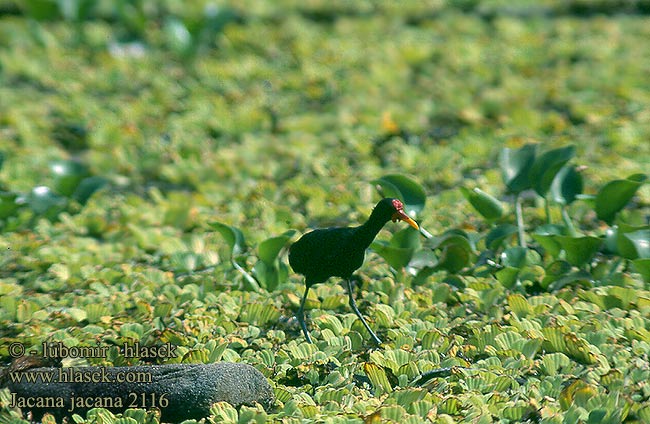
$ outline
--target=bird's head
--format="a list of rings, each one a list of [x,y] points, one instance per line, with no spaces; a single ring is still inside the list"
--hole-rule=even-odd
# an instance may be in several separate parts
[[[400,200],[392,198],[386,198],[381,200],[377,206],[387,211],[390,218],[393,222],[400,220],[405,222],[415,229],[420,229],[417,223],[405,213],[403,204]]]

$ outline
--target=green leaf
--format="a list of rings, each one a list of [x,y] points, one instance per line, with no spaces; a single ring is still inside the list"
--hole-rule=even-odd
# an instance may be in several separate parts
[[[495,274],[495,276],[500,283],[506,288],[510,288],[514,287],[517,282],[517,278],[521,270],[518,268],[507,266],[498,270]]]
[[[9,192],[0,192],[0,219],[4,219],[9,217],[15,215],[17,211],[21,206],[19,195],[17,193]]]
[[[585,287],[591,287],[593,284],[593,278],[590,274],[583,270],[579,270],[565,275],[560,276],[548,285],[547,288],[548,291],[556,291],[568,285],[573,285],[575,282]]]
[[[632,261],[635,269],[641,275],[643,279],[646,283],[650,282],[650,259],[637,259]]]
[[[364,370],[367,376],[370,380],[375,390],[377,396],[385,393],[389,393],[393,390],[391,385],[386,374],[385,370],[380,366],[370,362],[366,362],[364,365]]]
[[[454,243],[445,245],[441,254],[436,268],[443,269],[451,273],[455,273],[470,265],[471,252],[464,243]]]
[[[525,317],[533,312],[533,309],[524,296],[520,294],[512,294],[507,297],[507,302],[510,309],[514,314],[521,318]]]
[[[415,249],[408,247],[406,248],[396,247],[385,241],[381,240],[376,240],[372,242],[370,247],[378,254],[394,269],[401,269],[408,265],[414,253]]]
[[[378,191],[382,197],[392,197],[400,199],[406,206],[408,210],[413,212],[417,216],[424,208],[426,200],[426,194],[422,186],[412,179],[404,175],[398,174],[390,174],[370,182],[376,185]]]
[[[221,234],[225,240],[229,247],[231,255],[235,255],[240,254],[246,251],[247,249],[244,236],[242,232],[238,228],[231,226],[218,222],[212,222],[208,224]]]
[[[36,214],[45,215],[52,218],[65,208],[66,204],[66,200],[52,191],[49,187],[43,186],[38,186],[33,189],[26,199],[29,206]]]
[[[582,174],[577,171],[575,166],[571,165],[564,165],[554,178],[550,188],[550,192],[553,200],[557,203],[564,205],[569,205],[582,193],[583,187],[583,183]]]
[[[213,404],[210,408],[210,413],[214,418],[216,422],[229,423],[233,423],[233,424],[238,422],[238,413],[235,407],[224,401],[220,401]]]
[[[504,211],[501,202],[497,199],[477,188],[471,190],[465,187],[461,187],[461,192],[463,195],[478,212],[485,218],[489,220],[495,220],[502,217]]]
[[[623,180],[615,180],[608,183],[600,189],[596,196],[595,207],[598,218],[610,224],[611,224],[617,213],[622,210],[634,195],[639,187],[644,184],[647,178],[646,174],[634,174]]]
[[[529,171],[534,162],[537,148],[536,144],[527,144],[518,149],[505,148],[501,150],[499,157],[499,165],[501,169],[504,183],[507,187],[509,192],[518,193],[527,189],[531,188],[531,183],[528,177]]]
[[[536,228],[535,232],[530,236],[542,246],[547,253],[553,257],[557,257],[562,249],[560,243],[556,240],[556,236],[561,235],[566,235],[567,231],[565,227],[557,224],[545,224]]]
[[[417,249],[421,246],[420,232],[411,227],[406,227],[394,233],[390,241],[390,245],[394,247],[402,248],[406,248]]]
[[[165,21],[164,28],[164,33],[167,39],[168,44],[175,53],[185,55],[191,53],[194,47],[194,40],[187,26],[179,18],[171,17]]]
[[[501,245],[505,239],[512,235],[517,233],[517,226],[510,224],[503,224],[494,228],[487,234],[485,242],[488,249],[493,250],[497,250]]]
[[[268,265],[272,265],[275,261],[282,248],[285,247],[288,242],[295,233],[295,230],[290,230],[279,236],[269,238],[263,241],[259,244],[258,249],[259,258]]]
[[[80,182],[74,191],[71,197],[83,205],[87,202],[90,197],[98,190],[105,186],[109,182],[105,178],[98,176],[93,176],[84,179]]]
[[[636,258],[646,259],[650,258],[650,229],[644,229],[622,234],[621,235],[630,241],[634,249],[633,255],[622,255],[629,259],[638,259]]]
[[[581,266],[591,260],[591,259],[600,248],[603,243],[603,239],[589,236],[579,237],[575,237],[556,235],[554,237],[561,247],[566,253],[566,258],[568,262],[575,266]]]
[[[26,15],[33,19],[40,20],[50,20],[58,18],[60,11],[58,6],[55,1],[49,0],[31,0],[17,3],[25,10]]]
[[[54,180],[53,187],[55,191],[59,194],[70,198],[79,185],[81,181],[90,176],[90,173],[87,167],[83,164],[77,161],[67,160],[58,160],[60,161],[55,161],[50,164],[50,170]]]
[[[567,146],[565,147],[548,151],[537,157],[531,167],[528,177],[532,184],[534,189],[540,196],[545,197],[555,178],[560,170],[575,154],[575,146]]]
[[[521,268],[525,266],[526,262],[527,248],[516,246],[507,249],[501,253],[501,262],[504,266],[508,266],[516,268]]]

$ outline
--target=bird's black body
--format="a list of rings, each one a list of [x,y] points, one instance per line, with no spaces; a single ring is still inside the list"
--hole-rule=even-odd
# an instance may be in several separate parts
[[[340,277],[347,281],[350,301],[350,305],[366,327],[377,344],[382,343],[369,327],[359,312],[351,293],[350,277],[363,263],[366,250],[384,225],[390,220],[404,219],[417,229],[417,224],[405,215],[402,208],[402,204],[399,200],[386,198],[382,200],[377,204],[368,220],[362,226],[352,227],[336,227],[314,230],[304,235],[291,246],[289,253],[289,261],[294,271],[304,275],[306,287],[298,314],[298,318],[306,338],[311,341],[309,334],[304,323],[303,310],[308,291],[312,285],[325,282],[329,277]]]

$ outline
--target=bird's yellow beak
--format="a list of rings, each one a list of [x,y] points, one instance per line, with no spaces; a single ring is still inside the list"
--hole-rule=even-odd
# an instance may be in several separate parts
[[[403,221],[407,223],[412,227],[417,230],[419,230],[419,227],[417,223],[411,218],[402,211],[397,211],[392,217],[392,221],[394,222],[398,220],[399,220]]]

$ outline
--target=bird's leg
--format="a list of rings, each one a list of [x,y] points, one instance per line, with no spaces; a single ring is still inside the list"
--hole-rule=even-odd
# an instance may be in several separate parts
[[[378,337],[372,330],[363,317],[358,308],[354,299],[353,294],[352,284],[350,279],[346,279],[347,283],[349,298],[349,304],[355,313],[359,318],[367,330],[370,334],[374,342],[379,346],[382,342]]]
[[[304,307],[310,286],[306,286],[300,305],[299,309],[296,316],[306,339],[309,343],[313,343],[305,323],[304,316]]]

